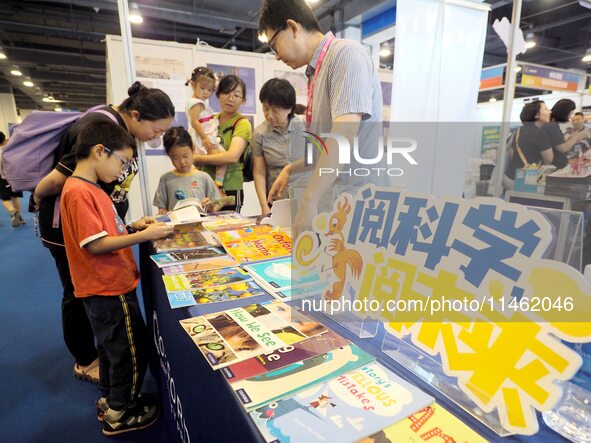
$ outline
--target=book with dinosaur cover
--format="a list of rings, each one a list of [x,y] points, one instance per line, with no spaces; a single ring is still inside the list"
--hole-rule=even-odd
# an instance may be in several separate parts
[[[298,311],[279,301],[253,304],[247,306],[191,318],[179,321],[181,325],[207,360],[213,369],[218,369],[243,360],[287,346],[317,335],[327,332],[327,328],[319,322],[314,321]]]
[[[371,363],[340,375],[312,388],[300,391],[291,397],[274,402],[250,412],[251,417],[267,442],[288,442],[295,443],[332,442],[347,443],[357,441],[391,425],[416,412],[433,402],[434,399],[378,363]],[[404,441],[396,438],[396,442]]]
[[[162,278],[167,292],[173,291],[194,290],[207,287],[208,288],[235,283],[243,281],[252,280],[251,276],[245,271],[237,266],[232,268],[224,268],[205,271],[192,272],[183,274],[165,275]]]
[[[183,291],[173,291],[167,292],[167,296],[172,309],[186,307],[201,304],[222,302],[251,297],[266,295],[266,292],[263,290],[251,280],[226,285],[211,287],[205,287],[200,289]]]
[[[162,268],[163,275],[170,275],[200,271],[204,271],[209,270],[230,267],[235,267],[239,264],[232,258],[227,255],[220,255],[222,256],[211,258],[192,261],[184,263],[178,265],[166,266]]]
[[[213,233],[204,230],[201,222],[196,223],[175,225],[173,233],[168,236],[158,240],[153,240],[153,245],[158,253],[180,250],[187,250],[220,245],[219,242]]]
[[[422,443],[429,441],[436,441],[460,443],[487,443],[488,441],[482,437],[437,403],[433,403],[426,407],[398,422],[366,438],[359,440],[358,443],[378,443],[388,441],[395,442]]]
[[[249,411],[289,396],[298,391],[322,383],[373,361],[374,357],[353,344],[349,344],[323,354],[298,362],[277,370],[232,383],[231,386],[244,407]]]
[[[329,331],[324,334],[313,337],[289,346],[242,361],[226,367],[220,370],[226,379],[231,383],[248,378],[280,369],[297,362],[324,354],[337,348],[348,345],[349,341],[332,331]]]
[[[269,227],[265,230],[259,231],[251,236],[247,236],[234,239],[225,235],[221,237],[219,234],[224,234],[237,231],[227,231],[217,234],[220,238],[227,253],[240,263],[254,262],[289,256],[291,253],[292,242],[288,234],[281,230]]]
[[[179,251],[175,251],[167,253],[157,254],[151,255],[151,258],[160,268],[194,261],[197,260],[207,259],[217,257],[226,256],[225,251],[218,247],[206,247],[197,250]]]

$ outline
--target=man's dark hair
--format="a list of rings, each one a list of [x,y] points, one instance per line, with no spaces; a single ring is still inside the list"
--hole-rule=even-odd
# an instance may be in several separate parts
[[[174,105],[167,94],[160,89],[152,88],[147,88],[137,80],[128,90],[128,96],[119,106],[119,110],[127,115],[131,115],[132,110],[139,112],[139,119],[142,120],[154,121],[174,117],[175,113]]]
[[[520,114],[520,120],[524,123],[532,123],[536,121],[536,117],[540,110],[541,106],[544,102],[539,100],[535,100],[535,101],[525,104]]]
[[[305,0],[265,0],[261,9],[258,26],[258,33],[263,34],[267,29],[278,30],[285,28],[287,20],[291,19],[300,24],[307,31],[321,31],[319,23],[314,14],[311,8]]]
[[[134,157],[136,156],[137,150],[137,146],[135,140],[125,129],[111,121],[97,121],[86,124],[78,134],[74,147],[76,154],[77,160],[88,158],[93,147],[99,144],[104,146],[113,152],[122,150],[128,147],[132,148]],[[112,153],[107,152],[109,157]]]
[[[552,107],[551,114],[551,120],[556,122],[563,123],[569,121],[570,113],[575,110],[576,106],[575,101],[568,99],[561,99]]]
[[[235,75],[231,74],[229,75],[225,75],[221,80],[216,91],[216,97],[219,97],[220,94],[229,94],[235,90],[239,85],[242,89],[243,93],[243,99],[246,100],[246,96],[247,92],[245,83],[241,78]]]
[[[263,104],[266,103],[272,106],[276,106],[283,109],[290,109],[291,111],[288,116],[289,120],[294,114],[296,103],[296,95],[295,90],[291,83],[284,79],[274,78],[267,81],[262,87],[259,94],[259,99]]]
[[[171,149],[176,146],[186,146],[194,150],[193,141],[190,135],[184,127],[180,126],[170,128],[166,131],[163,137],[163,143],[165,151],[168,156]]]

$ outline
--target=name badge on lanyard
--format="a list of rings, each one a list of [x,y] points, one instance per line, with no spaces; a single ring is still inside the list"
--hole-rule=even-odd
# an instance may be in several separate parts
[[[306,119],[306,129],[310,130],[311,123],[312,119],[313,101],[313,96],[314,92],[315,84],[323,62],[327,52],[331,44],[335,39],[334,35],[330,35],[325,42],[323,46],[319,55],[314,74],[312,80],[308,79],[307,90],[307,96]]]

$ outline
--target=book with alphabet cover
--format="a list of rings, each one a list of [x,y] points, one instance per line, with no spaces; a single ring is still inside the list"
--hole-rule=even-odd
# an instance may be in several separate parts
[[[301,341],[314,336],[325,333],[328,329],[320,323],[311,319],[302,313],[279,301],[273,301],[264,303],[258,303],[192,318],[180,320],[181,325],[207,360],[213,369],[218,369]]]
[[[329,331],[324,334],[316,336],[292,345],[239,362],[221,369],[222,375],[231,383],[248,378],[280,369],[294,363],[324,354],[337,348],[349,344],[349,341],[332,331]]]
[[[280,369],[230,384],[246,411],[250,411],[270,403],[292,395],[297,391],[322,383],[373,361],[374,357],[353,344],[348,344],[325,353],[290,365]]]

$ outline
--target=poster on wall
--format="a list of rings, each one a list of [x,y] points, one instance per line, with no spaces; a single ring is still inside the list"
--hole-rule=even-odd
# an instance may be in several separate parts
[[[481,158],[496,161],[497,152],[499,145],[501,134],[501,126],[496,125],[494,126],[484,126],[482,129],[481,152]]]
[[[306,106],[307,104],[307,84],[308,80],[304,73],[291,71],[275,70],[273,75],[277,78],[284,79],[290,82],[294,88],[296,93],[296,103]]]
[[[246,102],[241,106],[240,111],[243,114],[256,114],[256,97],[257,95],[255,77],[255,69],[253,68],[231,66],[227,65],[207,64],[207,67],[213,71],[218,78],[218,81],[222,79],[225,75],[233,74],[241,78],[244,82],[246,86]],[[220,105],[215,94],[210,97],[210,105],[216,112],[220,112]]]
[[[149,56],[136,55],[135,57],[136,79],[149,88],[157,88],[162,90],[168,94],[175,107],[176,110],[184,110],[185,102],[187,98],[187,88],[185,85],[187,75],[184,61],[178,59]]]

